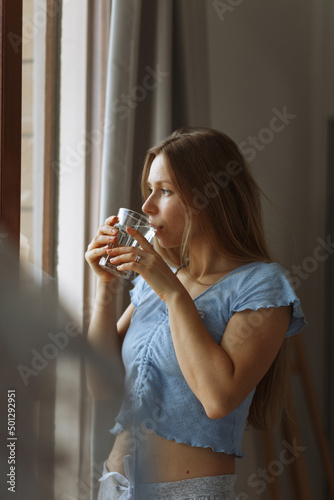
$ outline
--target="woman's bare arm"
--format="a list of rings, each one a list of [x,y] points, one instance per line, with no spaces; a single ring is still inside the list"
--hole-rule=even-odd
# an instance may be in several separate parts
[[[276,356],[283,341],[288,328],[291,315],[291,308],[287,306],[277,308],[261,309],[257,311],[257,323],[254,327],[254,311],[248,310],[235,313],[230,320],[226,328],[220,346],[215,342],[205,327],[191,298],[187,293],[173,295],[167,303],[169,314],[171,331],[176,355],[183,374],[188,384],[194,393],[201,402],[208,416],[213,419],[223,417],[234,410],[256,386],[266,373]]]
[[[106,380],[99,371],[97,366],[93,366],[91,362],[86,362],[86,378],[89,391],[95,399],[106,399],[112,395],[120,396],[118,389],[123,386],[124,376],[124,368],[121,356],[121,344],[129,325],[134,308],[131,303],[117,323],[116,299],[119,288],[118,279],[100,266],[99,262],[111,244],[116,247],[118,243],[117,237],[118,229],[113,226],[118,220],[116,216],[111,216],[99,228],[96,235],[88,247],[85,256],[86,260],[98,278],[93,314],[88,331],[88,341],[92,347],[105,361],[110,370],[111,383]]]
[[[110,367],[110,374],[115,383],[111,384],[99,373],[98,367],[94,366],[89,362],[86,365],[86,373],[87,385],[90,393],[94,399],[105,399],[113,396],[120,397],[122,394],[115,394],[115,389],[123,385],[124,377],[124,368],[121,356],[121,344],[129,325],[134,309],[133,303],[129,305],[120,318],[116,323],[116,294],[112,293],[107,283],[98,283],[93,315],[89,328],[87,337],[88,341],[93,348],[100,356],[106,360]]]

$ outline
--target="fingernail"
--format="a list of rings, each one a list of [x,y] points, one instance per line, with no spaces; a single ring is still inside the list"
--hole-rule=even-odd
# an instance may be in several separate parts
[[[111,230],[111,234],[115,234],[119,231],[118,230],[114,228]]]

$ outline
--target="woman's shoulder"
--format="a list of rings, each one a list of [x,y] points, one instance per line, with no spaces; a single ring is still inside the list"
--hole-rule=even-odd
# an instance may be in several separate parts
[[[275,291],[283,292],[291,297],[295,295],[289,271],[287,270],[277,262],[253,262],[246,264],[235,270],[232,274],[235,278],[234,282],[235,286],[243,295],[246,293],[251,291],[265,294],[269,292],[271,296]]]
[[[287,306],[292,305],[292,317],[287,335],[288,336],[298,332],[303,326],[307,324],[300,303],[300,301],[293,286],[289,271],[276,262],[255,262],[242,267],[244,272],[240,272],[239,279],[232,288],[231,309],[233,313],[242,311],[247,309],[256,310],[264,308]]]
[[[298,299],[295,293],[288,271],[276,262],[269,262],[259,261],[246,263],[239,266],[216,282],[216,284],[209,288],[206,294],[202,294],[207,298],[213,299],[215,298],[223,303],[228,303],[232,310],[240,309],[241,306],[249,305],[261,307],[259,304],[276,304],[282,301],[290,303],[295,303]]]
[[[289,271],[276,262],[254,262],[241,267],[236,274],[237,281],[235,283],[233,288],[235,301],[234,310],[240,310],[247,307],[252,309],[262,307],[268,307],[292,304],[297,308],[300,303],[293,286]]]
[[[227,277],[232,277],[235,282],[243,285],[246,283],[258,283],[263,281],[268,282],[276,281],[277,280],[290,282],[289,272],[285,269],[277,262],[269,262],[259,261],[257,262],[252,262],[244,264],[232,271]]]

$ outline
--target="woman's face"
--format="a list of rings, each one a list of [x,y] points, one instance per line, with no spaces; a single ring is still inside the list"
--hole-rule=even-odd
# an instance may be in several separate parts
[[[176,191],[169,174],[162,154],[156,156],[151,165],[149,175],[147,181],[147,186],[149,195],[142,207],[143,212],[149,216],[150,225],[157,227],[156,237],[161,247],[166,248],[173,248],[180,247],[185,226],[186,219],[184,207]]]

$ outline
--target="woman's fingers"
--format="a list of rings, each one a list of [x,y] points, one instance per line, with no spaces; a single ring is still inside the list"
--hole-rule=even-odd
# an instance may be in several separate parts
[[[105,282],[109,282],[117,278],[102,267],[99,264],[101,257],[105,256],[109,248],[118,246],[118,240],[117,236],[118,230],[114,225],[118,222],[118,216],[110,216],[105,221],[98,229],[97,233],[87,248],[85,255],[85,259],[97,276]]]
[[[118,241],[117,239],[118,229],[110,225],[107,224],[100,226],[98,230],[96,235],[86,249],[89,251],[99,246],[107,244],[111,244],[116,245]],[[113,216],[105,220],[112,222],[116,220],[117,222],[117,217]]]
[[[117,244],[117,236],[118,235],[114,236],[100,235],[102,236],[97,236],[88,247],[87,250],[90,251],[102,245],[113,245]]]
[[[138,264],[137,258],[139,254],[137,249],[135,251],[133,246],[125,247],[119,247],[117,235],[119,231],[114,225],[118,220],[117,216],[112,216],[107,218],[104,224],[99,227],[97,234],[89,245],[86,252],[85,257],[88,263],[96,270],[99,259],[107,253],[111,256],[115,258],[117,257],[117,263],[125,265]],[[144,253],[151,254],[155,254],[154,248],[138,230],[128,227],[127,232],[136,239]]]
[[[107,253],[111,256],[110,262],[117,262],[121,263],[126,262],[138,262],[139,253],[134,252],[132,247],[119,247],[111,249],[107,249]]]
[[[110,256],[114,257],[118,256],[122,256],[122,261],[125,262],[130,261],[135,261],[136,257],[140,254],[139,249],[135,251],[133,246],[115,246],[114,248],[110,248],[107,252]],[[127,230],[128,234],[134,237],[140,245],[142,250],[146,253],[151,254],[151,255],[156,253],[153,247],[139,231],[133,228],[128,227]]]
[[[103,225],[99,227],[97,235],[98,234],[105,234],[114,235],[118,233],[119,232],[117,228],[110,225]]]
[[[152,244],[150,244],[146,238],[136,229],[135,228],[127,227],[127,232],[136,239],[142,248],[144,250],[149,253],[154,253],[155,251]]]
[[[109,217],[105,220],[105,225],[113,225],[118,222],[118,217],[114,215],[113,215]]]
[[[108,249],[109,249],[109,245],[105,245],[107,246],[98,247],[91,250],[88,250],[86,253],[86,260],[90,261],[94,261],[98,258],[104,256]]]
[[[100,257],[105,254],[107,249],[113,246],[113,247],[118,245],[117,233],[119,232],[118,229],[112,226],[106,224],[99,227],[97,234],[88,246],[86,252],[85,257],[88,262],[93,262]],[[113,216],[105,220],[111,222],[117,221],[117,217]]]
[[[117,234],[118,230],[117,228],[113,227],[118,221],[118,217],[113,215],[112,215],[105,220],[105,223],[100,226],[98,230],[97,234]]]

